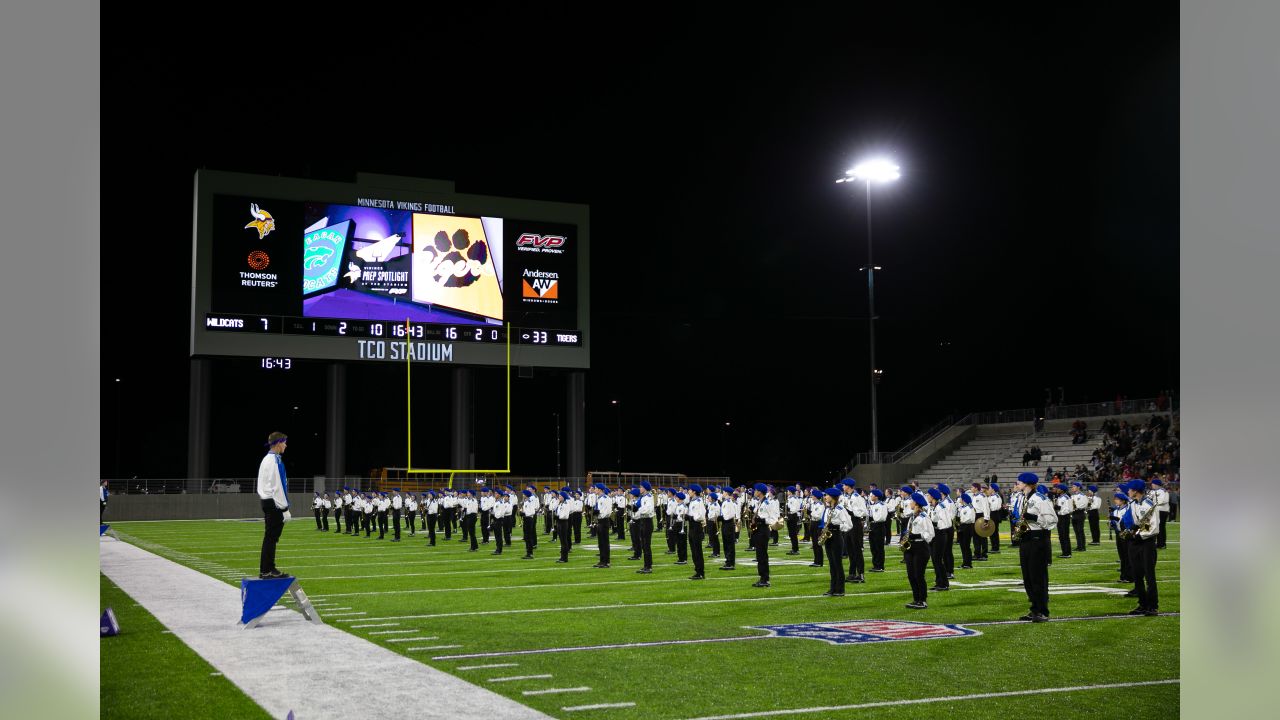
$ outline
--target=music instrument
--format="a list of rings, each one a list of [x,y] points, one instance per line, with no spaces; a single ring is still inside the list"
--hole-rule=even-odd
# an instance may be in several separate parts
[[[988,518],[983,517],[977,519],[974,524],[974,531],[979,537],[987,538],[994,534],[995,530],[995,523]]]
[[[1141,532],[1149,532],[1151,528],[1151,518],[1152,514],[1158,511],[1158,506],[1153,502],[1151,508],[1135,526],[1133,529],[1121,529],[1118,537],[1122,540],[1131,540],[1138,537]]]
[[[756,524],[756,512],[745,499],[742,503],[741,513],[742,519],[747,525],[749,533],[754,533]]]
[[[1020,514],[1018,522],[1012,530],[1010,536],[1010,541],[1012,545],[1018,545],[1025,534],[1029,529],[1029,523],[1027,519],[1027,514],[1024,509]]]
[[[822,528],[817,538],[818,545],[823,546],[828,539],[833,535],[829,524]]]
[[[910,529],[911,522],[908,520],[899,538],[898,544],[900,549],[905,553],[911,548],[912,542],[910,536]]]

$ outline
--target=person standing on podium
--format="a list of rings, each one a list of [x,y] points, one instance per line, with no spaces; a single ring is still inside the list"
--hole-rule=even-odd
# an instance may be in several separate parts
[[[267,441],[268,452],[260,464],[257,482],[257,492],[261,500],[265,522],[265,532],[260,555],[260,579],[268,579],[286,577],[275,565],[276,545],[282,533],[284,523],[291,519],[287,489],[287,476],[281,456],[287,445],[287,437],[282,432],[272,432]]]

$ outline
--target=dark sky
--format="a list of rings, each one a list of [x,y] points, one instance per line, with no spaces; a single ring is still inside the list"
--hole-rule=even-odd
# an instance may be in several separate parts
[[[351,182],[358,171],[455,180],[459,192],[583,203],[591,207],[592,356],[588,387],[587,469],[616,469],[619,437],[614,398],[622,399],[622,456],[624,469],[817,482],[870,445],[867,364],[866,221],[863,188],[832,182],[859,158],[886,152],[902,167],[903,179],[872,194],[877,322],[881,450],[892,450],[949,413],[1042,406],[1045,386],[1064,387],[1068,402],[1151,396],[1178,383],[1178,32],[1175,5],[1155,14],[1124,7],[1010,17],[964,9],[893,16],[818,11],[734,17],[703,8],[658,13],[643,5],[632,14],[584,15],[580,10],[486,9],[467,17],[426,13],[303,24],[230,11],[180,35],[131,21],[103,47],[104,185],[102,343],[103,477],[181,477],[186,471],[192,176],[197,167]],[[291,434],[290,474],[323,473],[323,407],[310,402],[324,365],[302,363],[288,374],[261,372],[252,360],[216,362],[212,474],[251,476],[266,433],[279,427]],[[555,473],[555,412],[562,410],[563,378],[548,372],[515,383],[514,471],[524,474]],[[355,397],[349,412],[348,472],[403,463],[403,417]],[[501,370],[480,370],[480,461],[501,462]],[[414,451],[447,459],[447,375],[425,373],[442,402],[420,411],[424,437]],[[387,368],[351,366],[352,393],[394,384]]]

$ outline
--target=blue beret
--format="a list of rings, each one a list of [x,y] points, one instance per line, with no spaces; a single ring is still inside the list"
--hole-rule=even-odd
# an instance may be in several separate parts
[[[919,492],[915,492],[911,494],[910,499],[922,508],[927,506],[927,502],[923,494]]]
[[[947,484],[943,483],[937,483],[936,486],[939,491],[944,495],[951,495],[951,490]]]
[[[1052,485],[1052,489],[1064,492],[1067,490],[1067,486],[1059,482]]]
[[[916,491],[912,486],[905,485],[900,488],[900,492],[905,493],[909,496]]]
[[[1162,479],[1157,478],[1150,481],[1155,485],[1160,485],[1162,486],[1164,484]]]
[[[814,498],[821,499],[825,492],[817,488],[811,489],[811,494]]]
[[[601,483],[596,483],[595,487],[600,490],[608,493],[609,489],[605,484]]]
[[[531,490],[526,489],[522,493],[527,497],[531,497],[533,494]]]
[[[754,486],[754,490],[760,492],[764,493],[768,492],[768,487],[763,483],[756,483]]]
[[[652,490],[652,486],[648,481],[642,480],[641,485],[645,490]]]
[[[321,494],[317,491],[313,493],[315,494],[314,495],[318,496]]]
[[[856,482],[851,478],[846,478],[841,481],[840,485],[851,487],[856,487]]]
[[[1118,492],[1113,495],[1114,498],[1123,500],[1127,502],[1129,498],[1123,493]]]
[[[380,493],[382,494],[381,495],[385,497],[388,494],[384,491]]]
[[[1143,480],[1139,479],[1135,479],[1129,483],[1129,488],[1136,491],[1145,493],[1147,489],[1146,484]]]
[[[543,485],[543,489],[548,491],[551,489],[550,486]]]
[[[709,498],[713,501],[719,501],[719,494],[715,493],[711,493]]]
[[[1083,489],[1083,485],[1079,482],[1074,482],[1070,484],[1074,487],[1075,487]]]
[[[514,490],[514,488],[510,485],[508,484],[504,486],[504,487],[509,490]]]
[[[881,499],[885,498],[885,493],[879,489],[872,489],[871,494]]]
[[[1048,488],[1043,484],[1036,484],[1036,493],[1047,494]]]
[[[1023,472],[1018,475],[1017,482],[1029,485],[1037,485],[1039,478],[1034,472]]]
[[[1091,492],[1095,492],[1095,494],[1098,490],[1098,487],[1092,484],[1087,486],[1087,490]]]
[[[641,495],[641,491],[637,488],[633,488],[629,491],[632,496],[638,497]]]
[[[676,498],[682,500],[686,499],[686,495],[682,492],[677,492],[676,494]]]
[[[941,500],[943,494],[938,488],[932,488],[927,490],[928,496],[936,500]]]
[[[972,504],[972,499],[969,493],[962,493],[960,496],[960,500],[967,504]]]
[[[991,489],[998,491],[1000,489],[998,484],[994,482],[990,484]]]
[[[564,499],[570,499],[570,494],[567,492],[562,490],[558,494]]]
[[[689,487],[690,490],[694,492],[702,492],[703,490],[702,486],[696,483],[692,483]]]
[[[397,493],[401,492],[401,489],[399,488],[393,488],[393,492],[397,492]]]
[[[833,487],[822,491],[827,495],[838,499],[842,494],[842,490],[837,487]]]

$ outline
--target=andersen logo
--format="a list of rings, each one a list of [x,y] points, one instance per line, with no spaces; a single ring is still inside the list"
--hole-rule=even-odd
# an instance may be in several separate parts
[[[522,297],[535,302],[558,303],[558,273],[525,269],[522,274]]]

